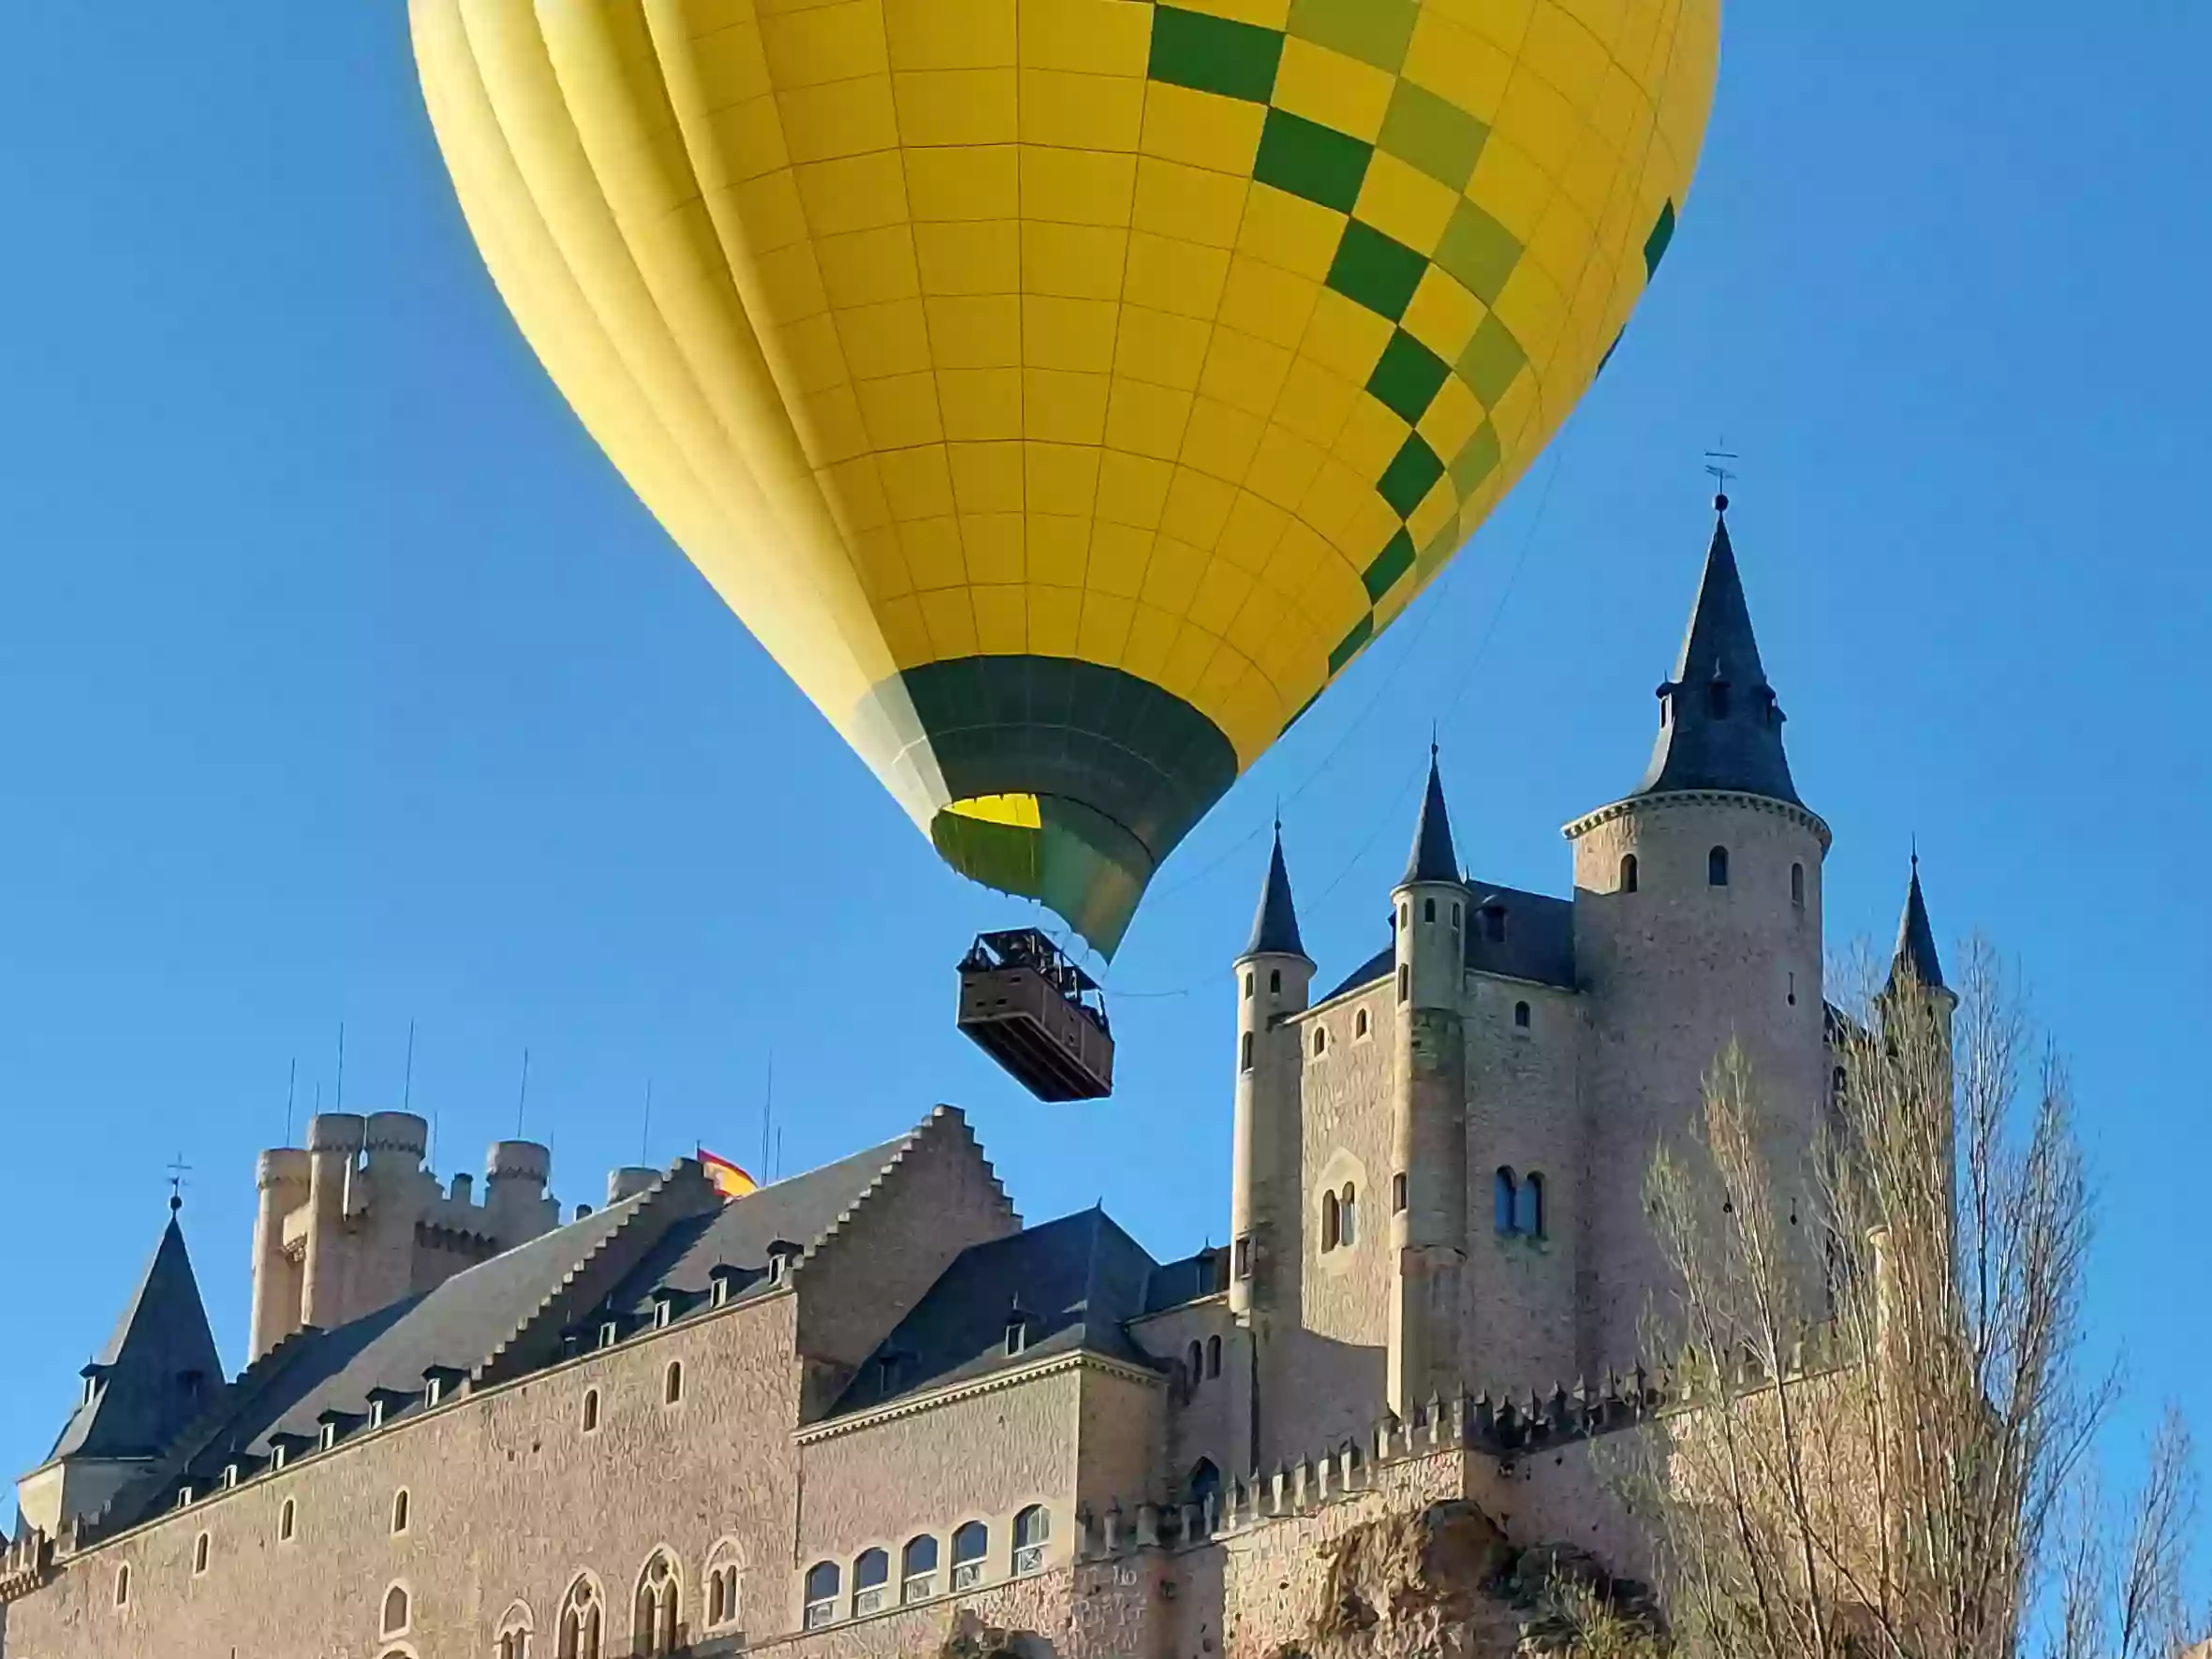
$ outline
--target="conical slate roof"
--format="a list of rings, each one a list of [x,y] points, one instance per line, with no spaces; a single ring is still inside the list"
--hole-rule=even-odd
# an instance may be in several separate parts
[[[178,1222],[173,1211],[160,1241],[109,1341],[87,1372],[91,1387],[66,1426],[49,1461],[70,1457],[101,1459],[153,1457],[210,1403],[225,1376]]]
[[[1269,870],[1256,914],[1251,938],[1244,954],[1248,957],[1269,954],[1305,957],[1282,844],[1279,823],[1276,831]]]
[[[1900,923],[1891,976],[1893,988],[1909,976],[1923,989],[1941,990],[1945,984],[1919,874],[1917,854],[1913,859],[1908,896]]]
[[[1441,785],[1436,751],[1432,745],[1431,762],[1409,861],[1400,886],[1421,883],[1458,883],[1462,880]]]
[[[1662,725],[1646,775],[1634,792],[1637,796],[1715,789],[1751,794],[1799,804],[1783,746],[1783,716],[1762,663],[1725,516],[1727,497],[1718,497],[1716,527],[1685,640],[1672,679],[1660,688]]]

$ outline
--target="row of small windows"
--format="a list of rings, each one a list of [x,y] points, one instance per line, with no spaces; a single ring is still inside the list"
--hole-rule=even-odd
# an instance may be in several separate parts
[[[1222,1347],[1220,1336],[1215,1334],[1202,1343],[1193,1340],[1184,1356],[1187,1373],[1191,1383],[1217,1378],[1221,1375]]]
[[[900,1575],[893,1602],[889,1551],[871,1547],[853,1560],[849,1610],[844,1597],[844,1571],[836,1562],[819,1561],[804,1574],[804,1629],[814,1630],[836,1622],[841,1616],[865,1617],[892,1607],[927,1600],[938,1594],[939,1543],[934,1534],[922,1534],[908,1541],[900,1551]],[[988,1526],[974,1520],[954,1530],[951,1541],[950,1592],[958,1593],[984,1582],[990,1549]],[[1050,1535],[1050,1513],[1042,1505],[1030,1505],[1015,1516],[1009,1564],[1009,1577],[1022,1577],[1041,1570]]]
[[[1731,861],[1729,849],[1723,845],[1716,845],[1709,849],[1707,857],[1708,886],[1722,888],[1730,885]],[[1637,854],[1623,855],[1619,867],[1618,890],[1626,895],[1640,891],[1640,863]],[[1802,862],[1793,862],[1791,868],[1790,886],[1792,903],[1801,907],[1806,903],[1806,872]]]
[[[1545,1237],[1547,1224],[1545,1178],[1536,1171],[1518,1176],[1511,1167],[1500,1167],[1494,1176],[1494,1223],[1496,1232],[1501,1236],[1522,1236],[1538,1239]]]
[[[672,1406],[682,1402],[684,1388],[684,1368],[681,1360],[670,1360],[664,1370],[662,1383],[662,1401],[664,1405]],[[586,1389],[581,1402],[581,1431],[587,1434],[596,1432],[599,1429],[601,1418],[601,1402],[600,1390],[595,1387]]]
[[[1248,969],[1244,976],[1243,991],[1246,999],[1249,1000],[1254,996],[1256,989],[1256,975]],[[1269,975],[1269,993],[1279,994],[1282,990],[1282,977],[1280,969],[1271,969]]]

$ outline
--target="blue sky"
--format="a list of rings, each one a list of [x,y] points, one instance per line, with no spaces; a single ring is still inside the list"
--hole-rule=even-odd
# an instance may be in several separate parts
[[[1830,939],[1891,932],[1916,833],[1939,932],[1983,929],[2013,956],[2074,1070],[2100,1182],[2093,1338],[2131,1370],[2131,1423],[2212,1373],[2198,1207],[2206,1122],[2198,957],[2212,935],[2205,712],[2212,704],[2212,593],[2203,517],[2212,242],[2202,202],[2212,19],[2175,0],[2086,9],[2046,1],[1734,6],[1705,166],[1660,283],[1567,434],[1433,592],[1217,811],[1164,873],[1114,968],[1122,1089],[1110,1104],[1046,1108],[1026,1099],[952,1032],[953,964],[971,932],[1025,912],[952,876],[659,534],[568,414],[507,319],[464,233],[419,104],[399,6],[228,0],[220,29],[197,7],[23,6],[0,62],[0,1248],[24,1330],[0,1390],[0,1464],[38,1461],[161,1224],[170,1158],[192,1165],[184,1223],[227,1358],[243,1347],[255,1152],[283,1138],[288,1065],[298,1061],[299,1116],[334,1094],[343,1020],[347,1108],[397,1104],[409,1020],[418,1023],[413,1091],[449,1172],[514,1128],[522,1050],[532,1052],[525,1131],[554,1142],[561,1197],[597,1200],[609,1166],[709,1146],[751,1158],[772,1052],[787,1171],[898,1132],[940,1099],[962,1103],[1032,1220],[1103,1200],[1162,1255],[1225,1234],[1232,1026],[1227,964],[1247,927],[1278,794],[1309,947],[1337,975],[1376,947],[1435,719],[1464,856],[1482,877],[1565,892],[1564,822],[1635,782],[1710,525],[1700,454],[1724,437],[1742,455],[1735,536],[1805,799],[1831,820]]]

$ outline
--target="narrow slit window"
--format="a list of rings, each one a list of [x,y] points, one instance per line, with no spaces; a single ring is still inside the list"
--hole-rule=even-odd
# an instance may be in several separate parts
[[[1358,1234],[1358,1206],[1356,1187],[1352,1182],[1346,1182],[1342,1189],[1339,1199],[1339,1241],[1342,1246],[1349,1248],[1356,1244]]]
[[[1253,1070],[1254,1041],[1254,1033],[1246,1032],[1242,1035],[1240,1041],[1240,1072],[1248,1073]]]
[[[1393,1213],[1404,1213],[1408,1206],[1408,1186],[1407,1173],[1399,1172],[1393,1177]]]
[[[597,1387],[585,1390],[581,1408],[582,1429],[584,1433],[594,1433],[599,1426],[600,1411],[600,1397]]]
[[[1526,1237],[1541,1239],[1545,1236],[1545,1178],[1540,1173],[1530,1172],[1522,1179],[1516,1199],[1515,1231]]]
[[[1218,1378],[1221,1373],[1222,1345],[1220,1337],[1217,1333],[1207,1340],[1206,1352],[1206,1374],[1209,1379]]]
[[[672,1405],[680,1402],[683,1396],[684,1378],[682,1361],[673,1359],[668,1364],[664,1375],[664,1404]]]
[[[1279,994],[1282,989],[1282,976],[1279,969],[1271,969],[1270,976],[1270,994]]]
[[[1494,1177],[1494,1228],[1500,1236],[1511,1236],[1515,1230],[1517,1222],[1519,1182],[1511,1167],[1499,1167]]]
[[[1792,867],[1791,885],[1792,902],[1796,905],[1802,907],[1806,902],[1806,883],[1805,869],[1803,863],[1793,863]]]
[[[1515,1004],[1513,1014],[1513,1022],[1516,1029],[1526,1030],[1531,1027],[1532,1014],[1531,1005],[1524,1000]]]
[[[1708,853],[1708,885],[1715,888],[1723,888],[1729,886],[1730,874],[1730,861],[1728,849],[1724,846],[1714,846]]]
[[[1619,870],[1619,891],[1628,894],[1634,894],[1639,890],[1640,866],[1637,855],[1632,853],[1622,856]]]
[[[1321,1252],[1326,1254],[1335,1250],[1338,1245],[1340,1235],[1339,1199],[1332,1189],[1323,1193],[1321,1210]]]
[[[395,1535],[404,1534],[408,1530],[410,1515],[410,1502],[408,1490],[403,1488],[395,1493],[392,1501],[391,1532]]]
[[[1397,1000],[1402,1005],[1409,1001],[1409,979],[1410,972],[1409,965],[1402,964],[1397,968]]]

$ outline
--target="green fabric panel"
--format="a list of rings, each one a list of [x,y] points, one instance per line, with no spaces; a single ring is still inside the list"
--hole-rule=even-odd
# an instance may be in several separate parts
[[[1448,560],[1460,545],[1461,535],[1456,519],[1444,526],[1421,551],[1416,563],[1417,569],[1423,576],[1431,575]]]
[[[1394,322],[1401,320],[1429,262],[1420,254],[1358,220],[1349,221],[1326,283],[1330,287]]]
[[[1291,0],[1288,28],[1292,35],[1355,58],[1394,75],[1403,66],[1419,11],[1414,0]]]
[[[1644,255],[1647,270],[1647,281],[1654,276],[1670,246],[1677,226],[1677,215],[1674,204],[1671,199],[1665,203],[1644,247]]]
[[[1408,519],[1445,472],[1445,465],[1419,432],[1410,434],[1377,486],[1379,492],[1402,520]],[[1408,541],[1408,558],[1411,557],[1411,543]]]
[[[1502,461],[1502,445],[1494,425],[1486,419],[1468,439],[1452,463],[1451,471],[1455,490],[1463,499],[1470,497]]]
[[[1457,362],[1456,371],[1485,408],[1493,408],[1526,365],[1526,352],[1505,324],[1492,312],[1477,329]]]
[[[1436,264],[1487,304],[1494,304],[1522,257],[1523,244],[1497,220],[1471,200],[1462,198],[1444,232],[1436,254]]]
[[[1329,661],[1329,671],[1332,677],[1338,674],[1365,643],[1372,638],[1374,631],[1374,619],[1371,612],[1360,620],[1332,653]]]
[[[1270,109],[1266,116],[1253,172],[1257,181],[1349,214],[1358,199],[1373,150],[1364,142],[1278,109]]]
[[[1391,588],[1413,565],[1416,555],[1414,545],[1408,533],[1402,527],[1364,574],[1363,579],[1371,603],[1379,603]]]
[[[1455,190],[1463,190],[1469,181],[1491,129],[1481,121],[1411,81],[1398,81],[1379,139],[1379,147]]]
[[[1410,426],[1419,423],[1452,371],[1446,363],[1421,342],[1401,329],[1392,337],[1369,379],[1366,389]]]
[[[1272,96],[1284,41],[1280,32],[1161,5],[1155,9],[1147,76],[1153,80],[1264,105]]]

